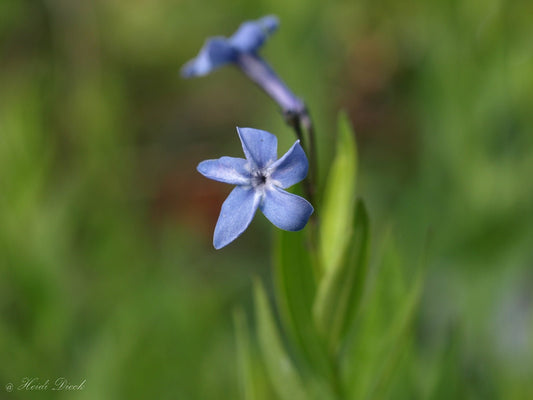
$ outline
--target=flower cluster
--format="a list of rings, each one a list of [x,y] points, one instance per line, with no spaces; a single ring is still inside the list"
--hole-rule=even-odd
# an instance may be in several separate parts
[[[224,157],[201,162],[197,168],[200,173],[213,180],[236,185],[223,204],[215,229],[213,244],[216,249],[220,249],[233,241],[247,229],[258,209],[278,228],[289,231],[297,231],[303,229],[313,212],[313,207],[306,199],[283,190],[301,181],[308,175],[309,163],[299,140],[278,160],[277,155],[277,138],[269,132],[251,128],[236,128],[244,150],[245,158]],[[182,76],[187,77],[203,76],[224,65],[231,64],[238,66],[242,71],[276,101],[286,115],[303,115],[305,111],[304,102],[294,95],[257,52],[267,39],[278,27],[278,20],[273,15],[243,23],[230,38],[216,37],[208,39],[197,56],[182,67]]]

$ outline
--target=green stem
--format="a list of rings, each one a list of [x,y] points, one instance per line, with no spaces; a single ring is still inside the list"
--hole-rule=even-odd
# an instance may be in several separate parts
[[[317,253],[318,245],[318,215],[316,209],[315,196],[317,160],[313,125],[307,109],[305,107],[303,112],[284,112],[285,122],[292,127],[297,137],[300,141],[302,146],[309,156],[309,161],[310,165],[308,174],[303,183],[303,188],[306,196],[315,209],[315,212],[311,215],[309,223],[310,227],[309,231],[308,242],[309,249],[312,254],[313,262],[313,271],[317,285],[321,278],[321,269],[319,263],[319,258]],[[303,126],[307,134],[307,137],[304,136]]]
[[[345,399],[344,389],[342,384],[342,380],[339,365],[339,361],[337,357],[331,357],[330,361],[332,372],[332,387],[335,394],[339,400]]]
[[[314,125],[310,116],[310,115],[306,109],[300,117],[301,123],[304,127],[307,132],[308,139],[309,141],[308,148],[310,160],[310,176],[314,186],[312,187],[313,193],[317,184],[317,168],[318,166],[317,155],[315,137]]]
[[[317,162],[314,129],[311,119],[306,109],[300,113],[285,112],[285,119],[288,125],[292,127],[295,132],[297,139],[299,139],[302,144],[302,146],[306,151],[309,156],[309,160],[310,166],[308,175],[304,181],[304,190],[309,200],[312,204],[315,204],[314,198],[316,182],[316,170]],[[302,124],[305,129],[306,137],[304,135],[304,131],[302,128]],[[316,218],[316,213],[312,215],[315,220]]]

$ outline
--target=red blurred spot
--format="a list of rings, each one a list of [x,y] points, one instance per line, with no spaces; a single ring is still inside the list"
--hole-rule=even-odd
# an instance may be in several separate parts
[[[228,185],[209,180],[196,171],[197,161],[180,163],[166,173],[157,185],[152,208],[152,214],[155,221],[160,222],[172,220],[202,235],[212,236],[221,206],[231,189]]]

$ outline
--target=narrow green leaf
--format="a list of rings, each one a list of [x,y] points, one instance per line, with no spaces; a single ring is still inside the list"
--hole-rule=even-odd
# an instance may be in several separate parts
[[[284,347],[270,307],[268,299],[263,287],[257,280],[254,285],[255,303],[255,311],[257,320],[257,324],[259,343],[262,355],[266,365],[266,369],[275,390],[279,397],[285,400],[304,400],[308,399],[300,377],[291,360],[287,354]]]
[[[275,270],[276,292],[282,318],[294,340],[300,348],[305,349],[305,339],[307,332],[312,326],[311,309],[315,295],[316,288],[310,254],[306,244],[304,232],[288,232],[280,230],[277,232]]]
[[[350,332],[350,336],[347,340],[347,346],[342,356],[344,365],[343,380],[348,388],[351,398],[358,399],[368,399],[385,398],[390,389],[393,378],[398,374],[401,357],[413,336],[412,324],[418,308],[425,275],[425,262],[420,262],[419,267],[410,283],[405,281],[406,266],[390,237],[384,249],[383,256],[378,269],[374,271],[372,283],[365,290],[365,297],[362,301],[360,311],[356,320],[356,328]],[[361,370],[361,364],[366,367]]]
[[[464,373],[459,366],[463,363],[461,355],[465,353],[461,346],[461,331],[459,325],[453,325],[450,330],[439,356],[437,358],[431,372],[435,375],[430,383],[429,393],[426,397],[430,400],[443,400],[455,398],[463,398],[467,397],[466,389],[470,386],[467,382],[468,378],[465,379]]]
[[[337,268],[341,262],[350,237],[353,206],[355,199],[355,194],[357,167],[357,152],[355,138],[351,125],[346,114],[341,112],[338,119],[338,125],[336,154],[329,173],[324,195],[322,208],[320,213],[321,223],[319,234],[320,244],[320,257],[322,269],[326,271]]]
[[[321,282],[313,310],[316,323],[319,330],[327,339],[329,349],[333,352],[337,350],[354,319],[360,302],[366,277],[368,262],[369,224],[368,216],[363,201],[357,201],[353,225],[353,233],[347,250],[349,254],[345,262],[333,269],[327,270]]]
[[[276,296],[283,324],[297,350],[310,369],[324,376],[330,376],[331,372],[324,345],[315,328],[312,313],[312,309],[316,291],[316,284],[313,269],[313,260],[305,232],[288,232],[280,230],[277,234],[275,272]]]
[[[236,338],[237,357],[238,365],[238,373],[241,390],[241,398],[244,400],[257,400],[255,394],[255,386],[253,374],[254,366],[249,332],[244,313],[242,309],[238,308],[234,313],[234,322]]]
[[[399,310],[394,318],[385,340],[387,351],[383,356],[381,365],[374,378],[374,383],[369,398],[383,398],[385,393],[388,391],[388,386],[392,380],[396,368],[399,363],[400,357],[403,351],[406,347],[406,343],[413,334],[411,328],[420,300],[425,274],[420,270],[416,278],[403,302],[398,307]]]

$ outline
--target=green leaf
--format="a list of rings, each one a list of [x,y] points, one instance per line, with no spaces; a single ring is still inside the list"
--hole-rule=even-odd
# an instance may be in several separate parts
[[[360,312],[356,320],[356,328],[350,332],[350,336],[347,340],[347,346],[342,356],[344,365],[343,380],[347,386],[352,399],[365,399],[384,398],[390,389],[393,378],[397,375],[399,363],[409,341],[413,339],[412,323],[416,314],[423,286],[426,263],[421,261],[414,277],[408,285],[405,280],[406,266],[391,240],[387,240],[382,260],[379,265],[379,269],[373,273],[373,282],[366,290],[365,297],[362,301]],[[361,370],[361,364],[366,367]]]
[[[365,206],[361,200],[357,202],[353,225],[353,232],[348,250],[349,254],[345,262],[333,269],[327,270],[321,282],[313,311],[316,324],[319,330],[327,339],[328,346],[331,352],[335,352],[341,343],[354,319],[361,299],[366,278],[368,262],[369,221]]]
[[[338,119],[338,125],[336,155],[329,173],[321,211],[321,224],[319,233],[320,245],[320,257],[322,269],[326,271],[337,268],[342,261],[350,236],[353,207],[355,199],[356,176],[357,170],[357,152],[355,138],[353,130],[346,114],[341,112]]]
[[[454,398],[463,398],[467,397],[466,389],[471,386],[464,377],[464,372],[459,366],[464,365],[461,355],[465,353],[461,346],[461,331],[458,325],[452,325],[442,349],[431,371],[435,375],[432,380],[430,389],[427,398],[431,400],[442,400]]]
[[[311,369],[325,376],[331,372],[324,346],[316,331],[312,314],[312,309],[316,291],[316,284],[313,269],[313,259],[304,231],[296,232],[288,232],[280,230],[277,235],[276,247],[275,270],[276,296],[283,324],[289,336],[299,352]]]
[[[408,293],[404,299],[399,305],[397,314],[393,318],[391,326],[385,338],[385,348],[389,349],[383,355],[381,364],[374,378],[374,382],[371,391],[370,398],[383,398],[388,390],[388,386],[392,380],[395,370],[399,363],[400,358],[406,347],[406,342],[411,338],[413,333],[411,329],[412,325],[420,300],[424,280],[422,271],[420,271],[412,284]]]
[[[255,311],[257,320],[257,324],[259,343],[262,355],[266,365],[266,369],[272,383],[276,392],[281,399],[288,400],[306,400],[308,398],[300,377],[291,360],[287,354],[283,345],[278,328],[273,317],[267,296],[262,285],[257,280],[254,285],[255,303]]]
[[[253,375],[254,365],[250,337],[243,309],[239,308],[234,312],[234,322],[236,338],[238,367],[238,372],[241,388],[241,398],[244,400],[256,400],[255,391],[255,384]]]
[[[315,295],[316,287],[310,253],[306,245],[304,232],[289,232],[278,230],[276,245],[275,275],[278,304],[280,308],[282,318],[294,340],[301,348],[305,348],[305,339],[306,333],[311,326],[311,309]]]

